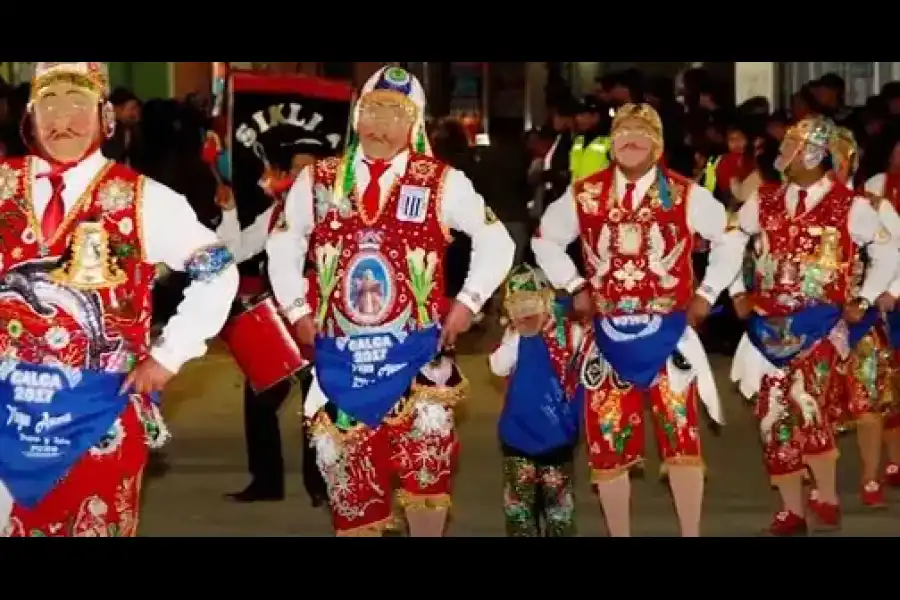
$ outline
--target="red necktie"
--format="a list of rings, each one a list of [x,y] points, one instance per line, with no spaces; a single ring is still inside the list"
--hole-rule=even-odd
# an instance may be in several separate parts
[[[634,196],[635,188],[636,187],[634,183],[626,183],[626,191],[622,203],[623,207],[627,210],[633,210],[635,207],[635,200]]]
[[[369,170],[370,180],[363,194],[361,206],[364,216],[369,219],[373,219],[378,216],[381,206],[381,196],[380,177],[387,171],[390,166],[389,162],[382,160],[377,160],[372,162],[364,161]]]
[[[52,186],[52,193],[49,201],[43,213],[41,220],[41,228],[42,238],[45,243],[49,242],[61,224],[65,216],[65,205],[62,195],[65,185],[63,178],[63,174],[67,168],[55,168],[48,173],[38,175],[38,178],[46,178]]]
[[[797,202],[794,213],[794,217],[798,217],[804,214],[807,210],[806,203],[806,199],[809,193],[805,190],[798,190],[798,197]]]

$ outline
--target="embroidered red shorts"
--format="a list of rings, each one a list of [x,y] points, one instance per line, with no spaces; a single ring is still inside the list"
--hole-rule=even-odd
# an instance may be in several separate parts
[[[403,400],[382,425],[374,429],[358,424],[346,431],[339,430],[334,424],[333,416],[325,408],[315,416],[310,427],[311,444],[316,450],[318,465],[327,485],[335,529],[338,535],[364,534],[385,529],[393,524],[392,491],[396,484],[400,503],[407,507],[441,508],[449,506],[452,474],[458,455],[458,443],[452,409],[437,403]]]
[[[143,414],[145,399],[130,402],[102,441],[88,451],[72,468],[66,476],[35,508],[29,509],[15,505],[8,525],[3,533],[6,537],[135,537],[139,518],[139,502],[142,473],[148,457],[148,449]]]
[[[828,409],[833,397],[831,386],[841,381],[841,376],[835,376],[838,359],[837,351],[829,340],[822,340],[801,356],[793,360],[779,372],[762,377],[756,410],[763,442],[765,466],[772,480],[806,471],[806,461],[811,458],[836,457],[838,453],[836,448],[832,421]]]
[[[890,347],[886,332],[882,326],[876,326],[864,336],[852,351],[847,360],[839,362],[837,367],[842,376],[838,379],[833,379],[827,402],[827,412],[834,426],[857,421],[868,416],[883,418],[886,429],[892,429],[898,426],[898,415],[900,408],[894,389],[895,352]]]
[[[597,483],[614,478],[644,460],[646,438],[645,397],[649,400],[657,443],[664,463],[702,465],[700,436],[698,428],[697,397],[696,384],[692,382],[684,391],[676,392],[671,389],[668,376],[664,368],[653,386],[646,392],[620,381],[612,374],[606,376],[598,388],[587,392],[585,406],[585,425],[593,481]]]

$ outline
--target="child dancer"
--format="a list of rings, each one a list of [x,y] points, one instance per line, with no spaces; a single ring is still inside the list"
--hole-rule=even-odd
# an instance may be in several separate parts
[[[507,536],[514,537],[550,537],[575,536],[572,466],[574,450],[578,437],[578,410],[573,401],[577,380],[573,363],[583,335],[581,328],[563,318],[561,309],[554,299],[554,293],[541,271],[528,266],[521,266],[514,269],[507,282],[504,306],[510,319],[510,325],[499,348],[490,356],[490,368],[495,375],[509,378],[505,404],[499,423],[499,433],[504,459],[504,498]]]

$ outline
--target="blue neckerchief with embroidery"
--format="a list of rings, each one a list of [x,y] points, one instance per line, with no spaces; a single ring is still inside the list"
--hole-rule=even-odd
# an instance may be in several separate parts
[[[541,335],[519,338],[516,367],[509,379],[505,402],[498,424],[498,434],[502,443],[530,455],[540,455],[559,448],[574,444],[578,436],[578,411],[570,403],[559,377],[553,367],[546,343]]]
[[[687,327],[686,312],[681,311],[665,315],[631,315],[623,317],[604,317],[595,319],[595,332],[598,350],[623,381],[630,383],[641,389],[646,389],[650,387],[675,350]]]
[[[440,331],[438,327],[430,327],[410,332],[384,332],[340,338],[318,337],[315,344],[315,369],[318,382],[325,396],[342,411],[354,419],[371,427],[377,427],[407,391],[419,371],[437,356]]]
[[[29,509],[34,508],[69,471],[80,458],[107,435],[127,405],[130,395],[118,392],[126,376],[122,374],[31,364],[8,359],[0,363],[0,479],[9,490],[15,502]]]
[[[768,361],[777,367],[782,367],[788,364],[800,353],[812,347],[815,343],[829,335],[841,319],[841,309],[832,305],[818,305],[801,310],[786,317],[770,318],[759,315],[752,315],[748,321],[747,334],[749,339]]]
[[[855,348],[865,335],[869,333],[878,323],[879,313],[878,309],[873,307],[866,312],[863,318],[859,323],[848,326],[848,343],[850,348]]]

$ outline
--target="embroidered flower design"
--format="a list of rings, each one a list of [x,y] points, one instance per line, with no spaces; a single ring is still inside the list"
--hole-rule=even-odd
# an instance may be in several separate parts
[[[134,230],[134,224],[131,218],[126,217],[119,221],[118,227],[119,232],[123,235],[130,235]]]
[[[22,248],[20,247],[16,247],[11,251],[11,255],[14,260],[20,260],[22,257],[24,253]]]
[[[21,235],[21,240],[23,244],[30,245],[36,243],[37,239],[35,232],[31,227],[26,227],[23,231]]]
[[[8,322],[7,327],[7,332],[12,338],[17,339],[22,336],[24,332],[24,328],[21,322],[17,320],[13,320]]]
[[[637,267],[633,261],[629,261],[612,274],[617,280],[621,281],[625,290],[632,290],[646,277],[645,273]]]
[[[410,171],[414,178],[420,181],[424,181],[429,180],[435,176],[437,169],[437,165],[427,160],[415,160],[410,167]]]
[[[133,185],[121,179],[116,178],[106,183],[98,193],[98,197],[100,205],[105,212],[114,212],[128,208],[133,205],[135,197],[135,190]]]
[[[44,340],[48,347],[57,351],[64,349],[70,342],[70,336],[68,332],[64,327],[56,326],[47,331],[44,336]]]
[[[19,184],[19,178],[20,172],[4,164],[0,166],[0,201],[5,201],[14,198],[18,190]]]

